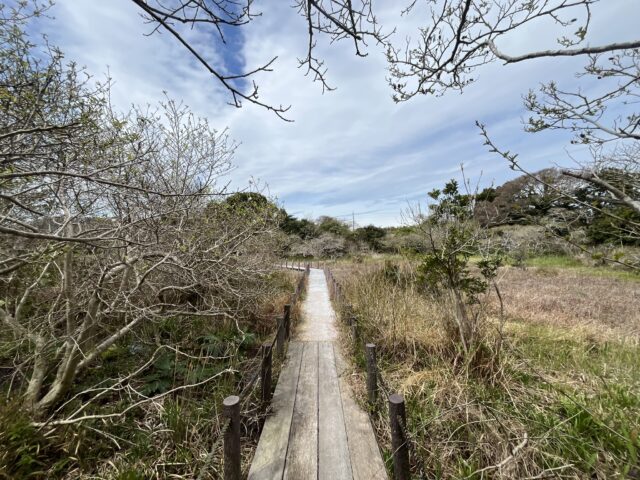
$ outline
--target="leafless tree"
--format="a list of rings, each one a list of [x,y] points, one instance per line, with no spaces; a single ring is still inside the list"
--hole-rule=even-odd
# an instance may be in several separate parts
[[[543,58],[584,57],[587,64],[577,77],[585,83],[594,79],[598,81],[597,88],[582,88],[562,89],[555,81],[541,86],[539,92],[530,91],[523,102],[531,115],[524,129],[530,132],[557,129],[569,131],[574,135],[572,142],[597,146],[591,162],[573,170],[563,170],[565,174],[605,189],[617,201],[622,201],[638,213],[637,189],[625,193],[604,180],[602,173],[607,166],[622,161],[637,174],[638,157],[628,152],[638,150],[633,144],[639,140],[640,118],[636,108],[640,87],[640,40],[636,38],[628,41],[596,45],[590,45],[585,42],[592,19],[592,8],[599,0],[536,0],[524,2],[512,0],[479,1],[475,0],[454,0],[434,1],[426,0],[431,18],[429,25],[421,28],[419,38],[404,49],[388,47],[388,56],[396,101],[406,101],[419,94],[443,94],[451,89],[461,91],[476,79],[475,72],[478,67],[497,61],[506,65]],[[520,55],[509,54],[505,49],[509,36],[536,22],[548,20],[567,33],[560,36],[558,49],[534,49]],[[512,152],[501,150],[512,164],[517,160]],[[610,151],[603,152],[602,147],[614,143]],[[483,127],[482,133],[491,145],[487,130]],[[410,5],[411,10],[424,2],[417,1]],[[619,147],[622,142],[628,147]]]
[[[619,244],[640,241],[640,225],[638,203],[640,196],[640,169],[639,142],[634,142],[618,144],[614,150],[603,154],[601,146],[591,146],[592,163],[582,165],[577,169],[563,169],[559,172],[570,181],[562,182],[552,181],[523,167],[516,153],[501,149],[490,137],[485,126],[478,123],[485,141],[491,152],[498,154],[508,162],[511,169],[521,173],[557,196],[578,207],[580,216],[591,215],[596,212],[609,220],[609,231]],[[640,269],[637,254],[628,261],[606,255],[604,260],[636,270]],[[625,206],[632,213],[623,217],[615,207]],[[593,253],[584,245],[568,240],[575,247],[586,252]],[[570,220],[565,219],[565,224],[569,225],[578,218],[574,217]],[[585,195],[585,190],[592,191]]]
[[[608,152],[604,154],[598,149],[592,149],[593,164],[577,170],[563,169],[562,173],[566,176],[574,178],[593,185],[605,191],[607,195],[606,201],[612,204],[623,205],[634,211],[638,215],[640,215],[640,142],[634,142],[629,144],[623,144],[611,153]]]
[[[640,199],[638,188],[638,149],[640,118],[636,108],[640,89],[640,39],[632,38],[627,41],[592,45],[587,42],[595,4],[600,0],[534,0],[525,2],[513,0],[415,0],[406,8],[405,14],[428,11],[429,21],[420,27],[418,36],[408,40],[403,47],[387,41],[387,56],[390,67],[390,83],[394,91],[394,99],[399,102],[407,101],[418,95],[442,95],[451,90],[462,92],[468,85],[476,80],[479,67],[495,62],[501,62],[505,65],[535,61],[543,58],[560,60],[566,57],[580,57],[586,60],[584,69],[578,73],[578,86],[563,89],[557,81],[542,85],[538,91],[531,90],[524,98],[525,108],[531,113],[524,130],[532,133],[548,130],[563,130],[572,133],[572,143],[588,145],[592,151],[591,161],[579,162],[576,169],[563,169],[563,174],[606,191],[610,203],[622,203],[637,213]],[[536,49],[534,40],[529,51],[518,55],[508,52],[509,37],[532,25],[545,21],[555,25],[560,32],[557,49]],[[479,125],[489,147],[507,159],[512,168],[526,172],[516,154],[496,145],[483,125]],[[613,169],[625,174],[627,187],[623,189],[610,179]]]
[[[225,131],[216,131],[182,105],[168,99],[156,109],[137,109],[125,115],[116,115],[109,103],[109,84],[97,85],[73,65],[65,66],[57,49],[36,50],[22,29],[30,14],[24,5],[6,15],[0,26],[0,91],[0,320],[6,331],[1,335],[15,361],[9,389],[21,389],[25,405],[39,416],[51,411],[72,389],[77,378],[116,342],[167,317],[180,318],[186,324],[200,317],[222,322],[236,322],[235,312],[247,307],[260,293],[255,282],[268,272],[275,246],[276,214],[267,210],[239,217],[225,205],[226,184],[220,180],[229,170],[235,146]],[[72,421],[82,421],[80,413]]]
[[[238,71],[229,71],[208,59],[207,51],[198,48],[184,33],[183,27],[196,27],[210,31],[217,36],[221,48],[232,58],[239,54],[231,43],[227,43],[227,37],[238,34],[237,30],[248,25],[262,14],[254,10],[254,0],[131,0],[142,12],[147,21],[154,26],[153,32],[164,30],[174,37],[200,64],[218,80],[231,96],[231,104],[240,108],[245,101],[270,110],[283,119],[289,107],[266,103],[259,98],[257,84],[251,79],[261,72],[271,72],[277,57],[269,58],[261,65]],[[308,28],[307,56],[299,60],[300,65],[322,85],[323,91],[332,89],[327,82],[324,61],[315,55],[316,35],[326,36],[333,42],[346,39],[353,42],[356,55],[364,57],[367,38],[382,42],[384,39],[371,8],[371,0],[296,0],[293,5],[305,20]]]
[[[524,2],[516,0],[494,0],[490,1],[474,0],[414,0],[407,9],[408,13],[425,5],[430,18],[426,25],[420,27],[418,38],[407,42],[406,48],[389,46],[388,55],[397,101],[405,101],[419,94],[442,94],[451,89],[460,91],[475,80],[472,73],[479,67],[497,60],[509,64],[547,57],[586,56],[610,52],[623,52],[640,47],[640,40],[591,46],[583,44],[591,22],[592,6],[600,0],[533,0]],[[536,50],[534,45],[531,51],[518,56],[507,53],[499,44],[506,43],[509,36],[522,30],[529,25],[541,21],[550,20],[567,33],[559,39],[559,48],[554,50]]]

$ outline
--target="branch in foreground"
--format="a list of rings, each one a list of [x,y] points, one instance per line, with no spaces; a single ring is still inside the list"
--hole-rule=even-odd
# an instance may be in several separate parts
[[[613,185],[597,176],[594,172],[584,171],[574,171],[566,169],[560,171],[564,175],[591,183],[601,187],[613,195],[618,200],[640,214],[640,201],[635,200]]]
[[[254,82],[252,93],[245,93],[232,85],[230,80],[246,79],[258,72],[272,72],[271,66],[278,57],[273,57],[269,62],[249,72],[228,76],[223,74],[217,69],[212,66],[194,47],[191,43],[187,40],[169,23],[167,15],[161,16],[157,10],[150,7],[145,0],[132,0],[134,4],[144,11],[152,20],[156,22],[172,35],[179,43],[183,45],[198,62],[204,66],[206,70],[216,77],[231,94],[233,100],[231,104],[239,109],[242,105],[242,99],[273,112],[281,119],[287,121],[292,121],[283,116],[290,108],[290,106],[285,107],[281,105],[277,107],[260,101],[258,98],[258,87]],[[212,16],[206,23],[217,25],[221,22]],[[186,23],[192,23],[195,21],[191,20]]]
[[[35,427],[42,428],[48,426],[54,426],[69,425],[88,420],[101,420],[121,417],[131,410],[143,404],[156,401],[168,395],[184,390],[201,386],[208,383],[221,376],[228,373],[234,373],[237,371],[231,368],[228,368],[200,382],[179,386],[162,393],[155,396],[146,398],[135,403],[129,406],[120,412],[100,415],[87,415],[71,419],[67,419],[44,422],[34,422],[31,424]]]
[[[572,49],[566,49],[546,50],[524,54],[519,56],[510,56],[500,51],[492,40],[486,43],[488,47],[496,57],[508,63],[516,63],[532,59],[548,57],[558,57],[573,56],[592,55],[616,51],[617,50],[623,50],[640,48],[640,41],[633,41],[618,43],[614,43],[592,47],[587,47]]]

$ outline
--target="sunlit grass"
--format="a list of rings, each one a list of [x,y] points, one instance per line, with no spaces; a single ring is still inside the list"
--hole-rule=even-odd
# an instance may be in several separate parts
[[[568,319],[564,304],[543,296],[563,291],[568,303],[579,301],[579,285],[572,289],[571,279],[594,267],[586,267],[561,257],[542,259],[534,269],[511,271],[525,277],[528,291],[514,297],[507,295],[509,304],[498,370],[490,378],[471,375],[452,362],[443,320],[448,313],[413,286],[410,263],[403,266],[404,275],[399,283],[376,273],[367,265],[341,265],[336,272],[346,282],[349,301],[358,312],[364,340],[378,344],[382,375],[393,389],[403,393],[407,404],[408,424],[418,458],[413,458],[414,473],[418,474],[422,462],[428,478],[625,478],[637,469],[640,425],[640,352],[638,335],[622,335],[604,325],[601,332],[593,317],[588,325],[580,323],[580,317]],[[601,279],[597,281],[589,288],[589,309],[609,305],[608,295],[625,283],[615,279]],[[386,457],[390,456],[389,434],[384,408],[379,407],[374,423]],[[518,315],[530,310],[530,305],[511,305],[535,296],[542,297],[531,301],[545,310],[545,317],[537,322],[535,309],[527,318]],[[352,350],[357,367],[356,386],[364,404],[362,352]],[[486,324],[487,342],[496,342],[497,316],[491,309]],[[553,322],[554,315],[567,317],[561,324]],[[538,270],[547,268],[558,272],[551,275],[543,274]],[[620,329],[632,318],[621,319]],[[545,290],[551,284],[555,289]]]
[[[592,276],[614,278],[625,280],[640,281],[640,274],[637,272],[606,265],[593,266],[585,264],[577,258],[570,256],[549,255],[545,256],[533,257],[525,260],[525,265],[529,267],[544,268],[552,268],[578,270],[580,274]]]

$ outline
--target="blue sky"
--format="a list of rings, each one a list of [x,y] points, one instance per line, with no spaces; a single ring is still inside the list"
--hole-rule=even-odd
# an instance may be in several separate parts
[[[208,118],[212,126],[219,129],[229,127],[231,136],[240,143],[231,180],[240,189],[257,180],[292,214],[312,218],[322,215],[355,216],[358,224],[396,225],[402,223],[402,212],[408,204],[424,200],[427,192],[460,175],[460,164],[464,164],[466,176],[484,186],[514,177],[503,160],[487,152],[474,121],[483,121],[498,144],[519,153],[525,166],[533,170],[571,162],[566,151],[570,138],[566,133],[523,134],[522,94],[551,78],[567,89],[578,84],[574,74],[583,63],[580,59],[541,60],[505,67],[496,64],[477,70],[478,81],[462,94],[452,93],[440,98],[423,97],[395,105],[385,79],[387,72],[383,53],[372,46],[364,59],[355,56],[348,41],[330,46],[321,42],[318,49],[329,70],[329,82],[338,89],[326,94],[297,68],[297,58],[305,56],[306,27],[303,19],[285,2],[257,0],[254,5],[263,15],[229,39],[234,54],[225,51],[212,33],[196,30],[186,32],[190,39],[203,48],[209,60],[228,69],[253,68],[278,55],[273,72],[257,76],[262,101],[292,106],[289,115],[295,122],[285,123],[274,115],[250,104],[239,110],[227,105],[229,98],[212,77],[167,34],[144,36],[150,30],[130,0],[57,0],[48,18],[37,26],[72,59],[100,79],[108,72],[115,81],[112,101],[125,110],[132,104],[155,103],[165,95],[185,102],[197,114]],[[640,17],[640,0],[605,0],[594,7],[594,21],[588,41],[593,42],[634,39]],[[501,47],[511,54],[552,47],[558,32],[543,23],[508,39]],[[397,2],[379,0],[381,20],[394,17]],[[571,154],[584,153],[573,147]]]

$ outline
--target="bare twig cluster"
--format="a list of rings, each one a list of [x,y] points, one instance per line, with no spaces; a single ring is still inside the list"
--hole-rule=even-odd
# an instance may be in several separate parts
[[[240,211],[224,201],[227,190],[222,178],[229,170],[235,146],[225,131],[214,131],[205,120],[194,117],[185,106],[167,99],[156,109],[136,109],[125,115],[115,113],[109,102],[109,84],[96,85],[73,65],[64,65],[61,53],[52,47],[38,52],[23,32],[24,23],[34,12],[25,5],[7,16],[0,25],[1,66],[0,73],[0,315],[13,364],[8,391],[20,391],[24,405],[39,417],[48,414],[73,390],[76,380],[121,339],[134,338],[141,328],[151,329],[166,318],[180,319],[186,326],[195,319],[231,323],[241,330],[237,313],[250,309],[262,294],[259,280],[272,270],[270,259],[276,249],[277,209]],[[56,423],[69,424],[86,418],[80,410]],[[120,388],[120,380],[107,389]],[[158,349],[163,341],[157,336]]]
[[[233,1],[229,0],[131,0],[143,13],[148,22],[154,26],[153,32],[161,30],[168,32],[210,73],[214,76],[229,93],[232,106],[241,107],[243,102],[249,102],[271,111],[284,120],[289,107],[268,103],[260,99],[257,85],[253,78],[263,72],[272,72],[276,56],[254,68],[232,71],[209,59],[208,52],[201,49],[184,32],[184,27],[194,27],[210,31],[220,40],[216,43],[231,57],[236,57],[240,54],[226,38],[239,35],[239,28],[246,26],[263,14],[254,11],[253,0]],[[293,6],[305,20],[308,28],[307,56],[299,60],[300,66],[317,81],[321,83],[323,90],[332,90],[327,81],[325,62],[314,53],[317,36],[325,36],[332,42],[346,39],[352,41],[356,55],[366,57],[367,38],[381,43],[385,39],[373,13],[370,0],[308,0],[295,2]]]

